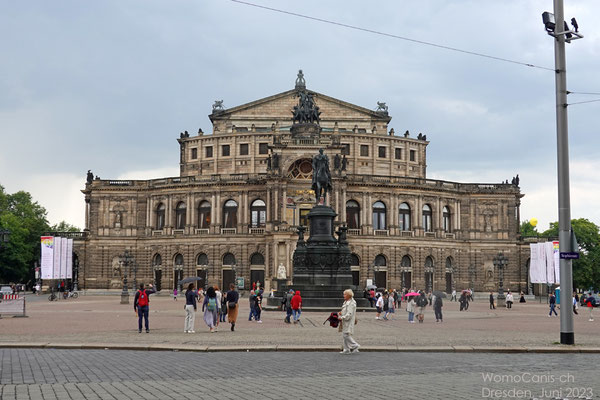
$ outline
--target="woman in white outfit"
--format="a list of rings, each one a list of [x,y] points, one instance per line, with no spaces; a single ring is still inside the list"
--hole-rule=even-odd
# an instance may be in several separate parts
[[[346,289],[343,294],[345,300],[342,307],[341,313],[338,313],[341,323],[340,328],[343,338],[343,349],[342,354],[358,353],[360,345],[353,339],[354,328],[356,316],[356,302],[353,298],[354,292],[350,289]]]

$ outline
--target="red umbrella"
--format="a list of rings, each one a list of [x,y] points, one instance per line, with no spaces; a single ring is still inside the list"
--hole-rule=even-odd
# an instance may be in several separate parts
[[[420,293],[416,292],[411,292],[406,294],[405,293],[404,297],[419,296],[420,296]]]

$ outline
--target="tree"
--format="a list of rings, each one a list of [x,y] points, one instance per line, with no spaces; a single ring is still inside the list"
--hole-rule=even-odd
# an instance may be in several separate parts
[[[600,271],[598,267],[600,264],[600,228],[592,222],[584,218],[571,220],[572,227],[579,245],[580,258],[573,261],[573,283],[575,288],[597,288],[600,284]],[[552,222],[549,229],[540,234],[541,236],[552,237],[558,237],[558,222]]]
[[[532,226],[528,219],[527,221],[522,222],[520,226],[520,231],[521,235],[525,237],[532,236],[539,236],[539,234],[536,227]]]
[[[48,229],[52,232],[79,232],[81,231],[78,227],[74,226],[63,220],[59,223],[52,226]]]

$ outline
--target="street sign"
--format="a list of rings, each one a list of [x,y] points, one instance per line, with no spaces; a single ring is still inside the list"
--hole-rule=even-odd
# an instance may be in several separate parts
[[[579,253],[577,252],[560,252],[560,258],[563,259],[579,259]]]

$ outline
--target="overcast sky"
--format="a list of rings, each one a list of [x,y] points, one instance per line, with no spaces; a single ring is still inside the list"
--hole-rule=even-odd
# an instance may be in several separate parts
[[[428,177],[453,181],[498,183],[519,174],[523,194],[521,219],[538,218],[540,231],[557,219],[556,142],[553,72],[477,57],[259,9],[225,0],[120,0],[94,1],[4,1],[0,15],[0,182],[10,193],[26,189],[47,209],[51,224],[64,220],[83,228],[85,172],[89,169],[104,179],[144,179],[178,175],[178,137],[181,130],[210,132],[209,115],[213,101],[220,98],[228,108],[294,88],[297,69],[302,68],[309,89],[374,110],[378,100],[387,102],[395,131],[423,132],[431,142],[428,148]],[[249,0],[255,3],[370,29],[552,68],[554,64],[553,40],[543,30],[540,13],[552,10],[552,1],[495,0],[427,1],[317,1]],[[572,217],[586,217],[600,225],[600,134],[600,102],[569,106]],[[600,92],[600,2],[566,0],[565,15],[576,17],[585,39],[567,45],[568,89],[577,92]],[[592,100],[600,96],[569,95],[569,102]]]

